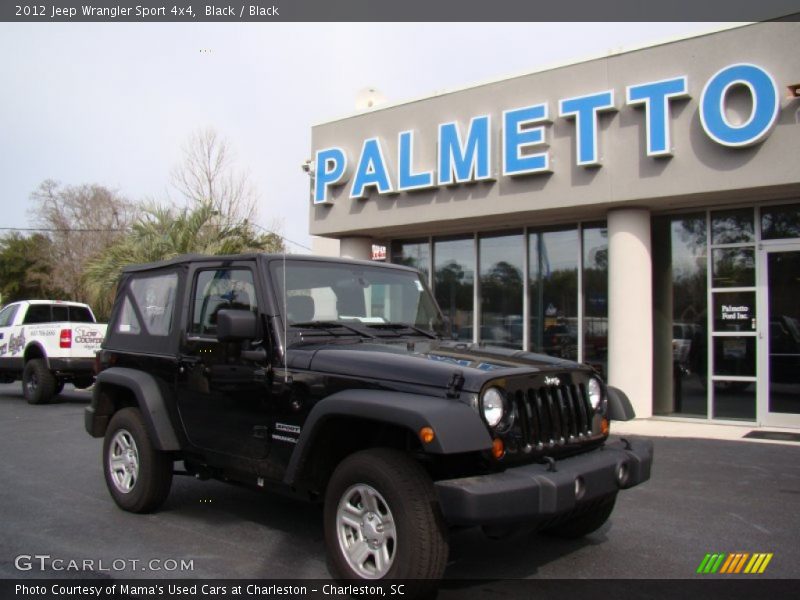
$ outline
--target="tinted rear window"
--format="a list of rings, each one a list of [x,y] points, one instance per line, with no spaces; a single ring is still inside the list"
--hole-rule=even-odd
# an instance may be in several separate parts
[[[24,321],[25,324],[34,324],[56,322],[75,322],[94,323],[91,311],[87,307],[79,306],[38,304],[29,306]]]
[[[81,322],[90,323],[95,322],[91,312],[87,307],[75,306],[69,306],[69,321],[74,322]]]

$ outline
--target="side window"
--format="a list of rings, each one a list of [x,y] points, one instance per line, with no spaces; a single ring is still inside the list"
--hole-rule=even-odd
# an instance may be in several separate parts
[[[192,321],[190,325],[190,333],[205,335],[216,335],[217,313],[223,309],[241,309],[253,311],[257,310],[256,297],[253,276],[251,271],[246,269],[219,269],[201,271],[196,275],[193,299]]]
[[[46,304],[35,304],[29,306],[24,319],[24,324],[38,324],[51,322],[51,316],[50,305]]]
[[[141,326],[134,310],[129,297],[125,297],[121,312],[116,327],[116,332],[126,334],[139,334],[141,331]]]
[[[4,308],[0,311],[0,327],[5,327],[10,326],[14,319],[19,307],[18,303],[14,305],[11,305]]]
[[[168,275],[144,276],[135,278],[130,281],[127,292],[116,328],[116,332],[126,334],[137,334],[142,332],[155,336],[168,336],[171,330],[178,279],[177,275],[173,273]]]

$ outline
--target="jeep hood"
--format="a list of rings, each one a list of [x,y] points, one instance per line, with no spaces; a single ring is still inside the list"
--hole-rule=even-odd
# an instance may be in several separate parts
[[[460,343],[433,341],[410,344],[402,343],[373,343],[329,344],[314,346],[306,346],[289,358],[293,366],[338,376],[387,381],[442,388],[448,387],[455,373],[460,372],[464,379],[463,391],[479,392],[484,383],[491,379],[502,377],[515,377],[538,373],[543,371],[554,372],[588,368],[571,361],[539,354],[509,349]]]

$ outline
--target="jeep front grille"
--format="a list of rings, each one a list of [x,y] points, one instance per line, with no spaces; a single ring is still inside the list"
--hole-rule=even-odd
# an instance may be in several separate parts
[[[556,386],[544,385],[538,388],[530,388],[514,392],[512,396],[523,437],[526,443],[540,448],[560,444],[571,443],[590,437],[592,432],[592,411],[584,384],[569,383]]]

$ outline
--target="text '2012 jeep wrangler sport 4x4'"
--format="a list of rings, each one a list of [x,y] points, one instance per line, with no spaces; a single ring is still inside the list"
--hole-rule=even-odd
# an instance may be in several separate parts
[[[126,511],[143,512],[157,508],[169,493],[174,461],[182,460],[188,473],[270,488],[278,487],[308,499],[323,499],[325,536],[333,575],[346,579],[408,579],[425,589],[442,576],[448,555],[448,526],[482,526],[491,532],[526,526],[571,536],[585,535],[601,526],[610,515],[618,492],[649,479],[653,447],[648,441],[607,443],[609,417],[625,412],[591,368],[561,359],[519,351],[473,345],[444,338],[444,320],[420,273],[405,267],[347,260],[273,255],[244,255],[223,257],[187,256],[163,263],[127,268],[122,276],[103,349],[92,402],[84,423],[91,436],[104,437],[103,460],[106,483],[115,502]]]

